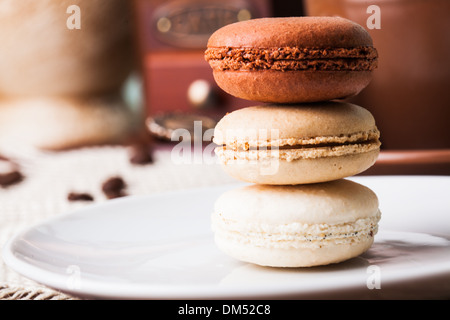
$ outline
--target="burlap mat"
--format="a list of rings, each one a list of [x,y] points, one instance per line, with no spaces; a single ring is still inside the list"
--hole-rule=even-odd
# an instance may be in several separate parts
[[[217,185],[236,182],[224,173],[218,164],[202,161],[202,150],[193,151],[192,158],[193,162],[174,160],[171,146],[159,146],[153,154],[154,162],[146,165],[136,165],[129,162],[129,149],[118,146],[96,147],[52,153],[25,150],[0,150],[2,154],[17,160],[24,176],[22,181],[6,188],[0,188],[0,247],[17,232],[56,215],[65,214],[84,206],[109,200],[100,188],[103,182],[113,176],[121,176],[127,184],[126,192],[130,195],[140,195],[168,191]],[[78,299],[77,298],[55,291],[22,276],[7,266],[0,259],[0,299],[52,300]],[[94,198],[94,202],[71,202],[67,200],[68,192],[89,192]]]

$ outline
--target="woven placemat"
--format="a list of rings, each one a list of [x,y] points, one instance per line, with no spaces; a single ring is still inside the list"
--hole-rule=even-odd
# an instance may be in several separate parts
[[[60,292],[49,289],[43,288],[28,288],[18,287],[0,286],[0,300],[79,300],[78,298],[67,295]]]
[[[130,162],[129,151],[126,147],[118,146],[93,147],[61,152],[43,152],[32,150],[0,150],[0,153],[17,162],[24,177],[22,181],[5,188],[0,188],[0,246],[2,247],[13,235],[46,219],[61,214],[66,214],[90,204],[108,201],[108,198],[102,190],[102,183],[111,177],[118,176],[122,177],[126,184],[125,193],[131,195],[142,195],[174,190],[179,190],[232,183],[236,181],[224,173],[217,162],[202,150],[195,150],[183,156],[172,152],[172,146],[157,146],[153,153],[153,163],[138,165]],[[53,300],[64,300],[77,298],[48,288],[22,276],[7,266],[0,259],[0,299]],[[87,193],[93,197],[94,201],[68,201],[67,197],[70,192]]]

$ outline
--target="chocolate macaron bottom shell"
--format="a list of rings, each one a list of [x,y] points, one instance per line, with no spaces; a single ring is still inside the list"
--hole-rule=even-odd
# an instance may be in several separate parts
[[[301,159],[290,161],[275,158],[260,160],[247,160],[239,159],[222,162],[222,166],[225,172],[234,178],[246,182],[259,184],[280,185],[292,185],[317,183],[335,180],[355,175],[363,172],[373,166],[379,155],[379,148],[368,152],[332,157],[326,157],[310,159]]]
[[[215,70],[213,72],[214,78],[219,87],[229,94],[238,98],[254,101],[274,103],[297,103],[314,102],[337,99],[342,99],[355,96],[369,84],[372,78],[372,71],[287,71],[283,72],[270,70],[246,71],[241,71]]]

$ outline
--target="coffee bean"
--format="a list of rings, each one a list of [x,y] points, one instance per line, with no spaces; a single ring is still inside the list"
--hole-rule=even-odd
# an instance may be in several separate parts
[[[86,193],[84,193],[70,192],[67,197],[68,200],[71,201],[92,201],[95,199],[90,194]]]

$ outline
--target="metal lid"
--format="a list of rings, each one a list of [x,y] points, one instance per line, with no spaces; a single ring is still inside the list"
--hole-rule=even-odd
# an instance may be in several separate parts
[[[205,135],[206,131],[211,129],[213,130],[217,122],[209,117],[200,115],[184,113],[180,113],[170,113],[147,118],[146,125],[151,134],[161,139],[175,141],[211,141],[212,134]]]

